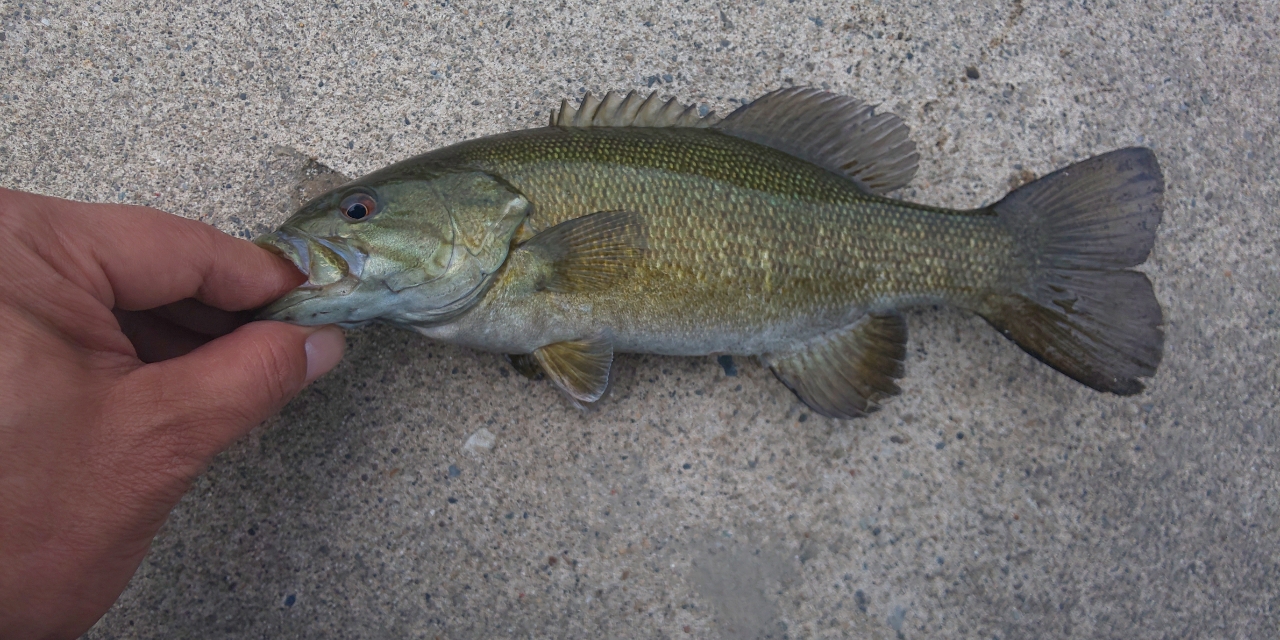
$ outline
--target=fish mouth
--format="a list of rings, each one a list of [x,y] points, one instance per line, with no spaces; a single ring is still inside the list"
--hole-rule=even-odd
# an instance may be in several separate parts
[[[301,231],[281,229],[254,239],[255,244],[290,261],[308,280],[258,312],[258,318],[308,324],[324,324],[323,319],[310,312],[306,318],[289,312],[304,302],[317,298],[332,298],[350,295],[359,284],[369,254],[344,239],[319,237]]]

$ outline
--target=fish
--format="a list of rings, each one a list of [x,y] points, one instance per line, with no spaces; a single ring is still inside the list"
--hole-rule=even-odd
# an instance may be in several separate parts
[[[578,404],[595,403],[605,393],[616,353],[754,356],[816,413],[840,420],[868,415],[899,391],[907,357],[905,309],[944,304],[977,314],[1031,355],[1091,389],[1121,395],[1138,394],[1157,370],[1163,351],[1163,314],[1148,276],[1139,270],[1154,246],[1165,185],[1156,155],[1148,148],[1122,148],[1081,161],[1024,184],[995,203],[961,211],[890,198],[914,177],[919,157],[903,119],[860,100],[808,87],[774,90],[722,117],[702,107],[651,94],[611,92],[561,104],[545,126],[468,140],[405,160],[346,183],[306,203],[277,229],[254,242],[294,263],[309,279],[262,310],[258,317],[304,325],[359,326],[376,321],[414,330],[432,339],[505,355],[519,373],[544,376]]]

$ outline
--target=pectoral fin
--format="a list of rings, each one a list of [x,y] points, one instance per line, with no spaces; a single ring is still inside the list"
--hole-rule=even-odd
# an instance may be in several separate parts
[[[632,271],[641,258],[646,245],[645,232],[640,215],[627,211],[606,211],[591,214],[564,222],[537,234],[519,246],[518,250],[534,253],[543,264],[538,283],[538,288],[558,293],[568,293],[599,290],[609,286]]]
[[[901,392],[894,381],[903,375],[907,332],[905,320],[896,314],[868,314],[850,326],[821,336],[792,352],[766,355],[764,359],[778,378],[817,413],[834,418],[851,418],[863,416],[878,409],[880,401]]]
[[[535,350],[532,355],[544,372],[557,386],[576,400],[585,403],[594,402],[600,398],[607,388],[613,355],[612,344],[601,337],[550,344]]]

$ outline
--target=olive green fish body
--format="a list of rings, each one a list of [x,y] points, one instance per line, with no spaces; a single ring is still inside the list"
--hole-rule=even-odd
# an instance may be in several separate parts
[[[550,127],[471,141],[420,160],[425,165],[475,168],[502,178],[533,203],[529,222],[540,230],[599,211],[631,211],[643,221],[648,244],[633,273],[604,290],[564,293],[533,292],[518,262],[502,273],[489,294],[466,319],[450,325],[424,328],[425,334],[476,347],[522,354],[548,343],[604,332],[618,351],[686,355],[725,353],[754,355],[788,347],[833,328],[845,326],[867,312],[936,301],[972,308],[1018,269],[1010,238],[989,215],[973,215],[920,206],[866,194],[844,177],[769,148],[706,129],[570,128]]]
[[[305,324],[387,322],[450,342],[506,354],[521,373],[543,372],[573,399],[592,403],[606,391],[614,352],[756,355],[814,411],[837,418],[865,415],[897,391],[906,356],[906,325],[898,309],[923,304],[947,304],[978,313],[1031,354],[1095,390],[1136,394],[1162,358],[1162,314],[1146,275],[1131,269],[1147,259],[1160,221],[1163,178],[1151,151],[1125,148],[1072,165],[1021,187],[991,206],[958,212],[885,198],[911,178],[917,157],[901,121],[855,100],[810,89],[784,89],[765,96],[722,119],[654,96],[608,94],[602,102],[589,95],[575,108],[565,103],[548,126],[463,142],[376,171],[310,202],[260,244],[292,260],[310,279],[262,312],[263,317]]]

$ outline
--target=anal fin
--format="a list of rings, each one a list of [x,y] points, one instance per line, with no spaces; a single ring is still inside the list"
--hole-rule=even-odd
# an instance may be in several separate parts
[[[579,402],[592,403],[599,399],[607,389],[613,356],[612,343],[602,338],[591,338],[550,344],[537,349],[531,354],[538,364],[555,385]]]
[[[907,326],[903,317],[896,313],[879,313],[865,315],[852,325],[823,335],[788,353],[768,354],[763,358],[778,378],[815,412],[831,418],[851,418],[863,416],[878,409],[880,401],[901,392],[894,381],[903,376],[906,351]]]

